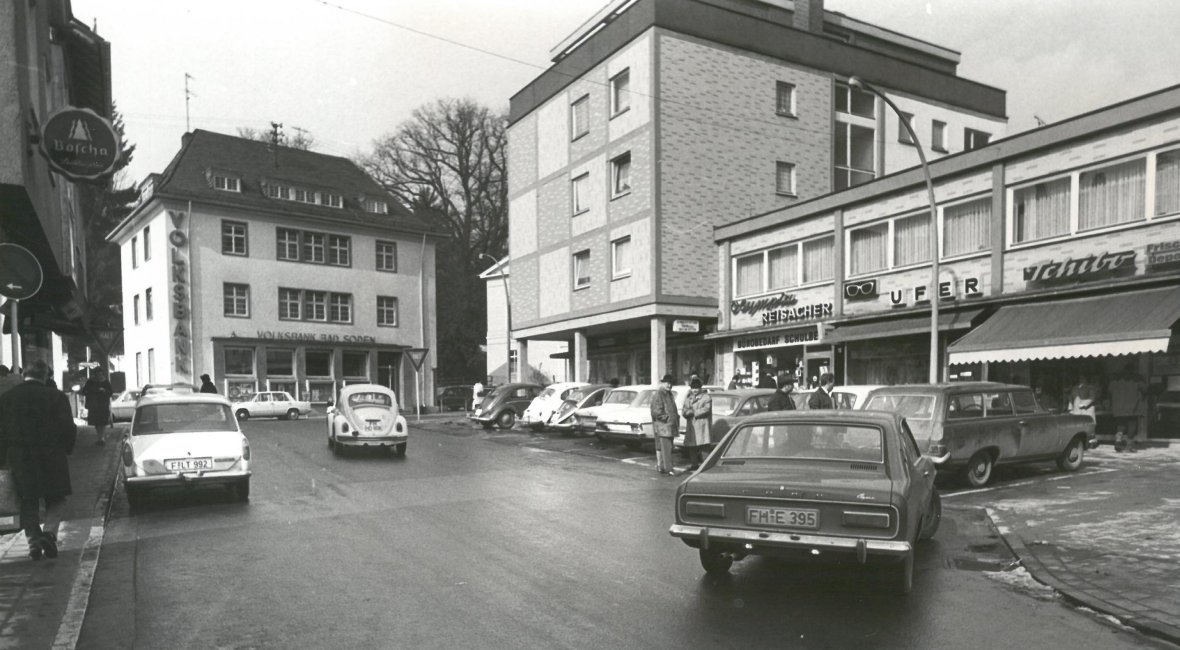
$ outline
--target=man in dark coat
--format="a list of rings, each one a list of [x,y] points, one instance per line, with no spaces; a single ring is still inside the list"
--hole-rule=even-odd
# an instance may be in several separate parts
[[[661,380],[659,387],[650,404],[650,411],[653,422],[653,431],[655,438],[657,465],[657,470],[660,474],[671,475],[675,474],[672,455],[673,451],[673,440],[679,431],[680,415],[675,402],[675,398],[671,390],[675,380],[671,375],[665,375]]]
[[[790,395],[793,389],[794,381],[789,375],[783,374],[779,379],[779,385],[776,391],[767,402],[767,411],[793,410],[797,409]]]
[[[43,361],[35,361],[24,369],[24,382],[0,396],[0,465],[10,467],[15,489],[20,500],[20,520],[28,541],[30,557],[34,560],[57,557],[56,535],[61,518],[61,507],[71,490],[67,455],[73,451],[77,433],[68,398],[62,393],[47,386],[48,367]],[[40,514],[42,500],[45,506],[44,530]]]
[[[217,394],[218,392],[216,387],[211,380],[210,375],[204,374],[200,376],[201,382],[199,393],[206,393]]]
[[[828,409],[834,409],[835,405],[831,394],[834,387],[834,375],[831,373],[822,373],[819,378],[819,386],[810,397],[808,401],[808,407],[811,410]]]

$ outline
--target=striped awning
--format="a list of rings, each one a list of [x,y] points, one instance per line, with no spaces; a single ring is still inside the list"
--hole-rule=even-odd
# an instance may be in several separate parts
[[[982,324],[948,347],[950,365],[984,362],[1005,362],[1046,359],[1112,356],[1167,351],[1172,337],[1172,328],[1180,319],[1180,285],[1115,294],[1002,307]]]

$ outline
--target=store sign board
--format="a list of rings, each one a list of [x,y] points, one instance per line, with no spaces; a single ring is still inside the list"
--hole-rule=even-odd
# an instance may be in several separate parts
[[[734,351],[739,352],[760,349],[783,347],[821,342],[823,326],[820,322],[814,326],[779,332],[763,334],[757,334],[739,337],[734,340]]]
[[[1035,288],[1093,281],[1135,274],[1136,251],[1131,250],[1113,252],[1106,252],[1079,258],[1067,258],[1063,261],[1052,260],[1025,267],[1023,271],[1023,277],[1028,287]]]
[[[675,333],[698,333],[700,330],[700,322],[695,320],[675,319],[672,324],[672,331]]]
[[[119,136],[110,121],[89,109],[66,107],[50,116],[43,125],[40,136],[41,149],[51,167],[71,180],[92,180],[111,174],[120,158]]]
[[[373,344],[377,342],[375,337],[370,335],[339,334],[333,333],[311,333],[286,331],[257,330],[257,337],[261,339],[275,340],[317,342],[336,343],[360,343]]]
[[[1155,273],[1180,270],[1180,239],[1175,241],[1148,244],[1146,248],[1146,272]]]
[[[9,243],[2,243],[0,247],[0,295],[16,300],[22,300],[30,298],[37,294],[41,287],[43,279],[43,273],[40,263],[32,253],[20,245]]]
[[[961,295],[966,298],[977,298],[983,296],[981,279],[977,277],[966,277],[961,279],[961,286],[957,286],[955,281],[939,282],[939,296],[940,302],[954,301],[958,296],[958,292],[961,288]],[[929,285],[918,285],[908,289],[898,289],[890,291],[890,303],[892,307],[905,307],[911,304],[930,303]]]
[[[172,316],[175,323],[173,334],[174,346],[172,360],[173,381],[192,382],[191,287],[188,245],[188,213],[179,211],[168,211],[168,215],[173,227],[168,236],[170,247],[170,264],[171,304]]]
[[[843,293],[845,301],[871,300],[878,297],[878,280],[875,278],[871,279],[867,279],[848,281],[843,284]]]

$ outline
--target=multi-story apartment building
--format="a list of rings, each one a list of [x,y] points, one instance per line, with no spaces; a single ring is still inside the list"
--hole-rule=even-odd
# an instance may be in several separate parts
[[[42,267],[43,283],[37,294],[19,303],[20,332],[24,363],[35,357],[46,361],[58,371],[67,369],[60,335],[85,335],[82,306],[86,301],[84,226],[76,183],[52,171],[45,158],[38,154],[38,129],[48,116],[68,106],[89,109],[108,119],[111,115],[110,57],[108,43],[72,16],[69,2],[0,2],[0,121],[0,243],[16,244],[33,253]],[[10,308],[4,305],[4,333],[0,338],[0,363],[11,366],[21,363],[12,359]]]
[[[132,364],[127,376],[134,385],[192,381],[209,373],[223,393],[236,398],[262,389],[283,390],[319,403],[332,399],[342,383],[376,382],[396,390],[403,405],[430,404],[433,393],[432,354],[428,354],[418,377],[406,349],[436,349],[435,298],[435,247],[439,234],[399,204],[350,160],[199,130],[184,135],[181,148],[163,173],[150,175],[141,185],[141,204],[107,237],[121,246],[126,354]]]
[[[936,327],[930,310],[933,289],[929,202],[923,171],[916,167],[851,189],[728,224],[716,230],[721,302],[729,308],[712,339],[720,345],[722,371],[752,375],[762,365],[814,375],[823,364],[833,368],[841,384],[888,384],[927,381],[931,339],[937,340],[937,365],[943,379],[986,379],[1015,382],[1040,388],[1044,406],[1062,408],[1081,379],[1098,388],[1098,430],[1103,436],[1113,432],[1113,415],[1138,415],[1153,436],[1176,437],[1180,425],[1175,407],[1180,396],[1180,85],[1010,137],[929,164],[937,206],[940,312]],[[776,260],[789,258],[818,237],[838,242],[825,282],[774,273]]]
[[[718,380],[713,344],[703,337],[717,326],[719,273],[712,238],[714,226],[859,184],[918,163],[916,148],[873,95],[847,85],[853,74],[891,92],[927,148],[937,157],[977,146],[1006,133],[1005,93],[957,76],[957,52],[824,10],[822,0],[630,0],[612,3],[554,49],[552,66],[511,98],[508,154],[513,331],[525,363],[531,341],[560,340],[570,343],[574,379],[648,382],[666,372]],[[808,274],[829,267],[834,248],[830,238],[809,243],[792,263]]]

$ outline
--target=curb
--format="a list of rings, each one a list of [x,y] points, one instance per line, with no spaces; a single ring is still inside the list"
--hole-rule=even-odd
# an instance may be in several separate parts
[[[1180,645],[1180,628],[1136,613],[1109,602],[1096,595],[1061,580],[1025,545],[1024,541],[1004,520],[996,511],[986,506],[984,510],[991,524],[1009,549],[1018,559],[1019,563],[1038,581],[1060,593],[1068,601],[1114,617],[1121,623],[1146,635]]]

